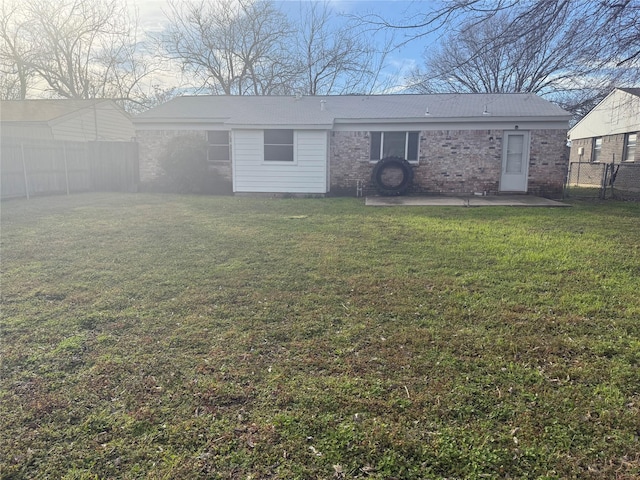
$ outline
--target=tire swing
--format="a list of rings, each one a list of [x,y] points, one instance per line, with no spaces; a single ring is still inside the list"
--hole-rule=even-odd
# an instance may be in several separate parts
[[[397,196],[404,195],[412,185],[414,173],[412,167],[407,160],[397,157],[387,157],[382,159],[375,165],[372,175],[372,182],[380,195],[385,196]],[[402,175],[400,179],[399,172]]]

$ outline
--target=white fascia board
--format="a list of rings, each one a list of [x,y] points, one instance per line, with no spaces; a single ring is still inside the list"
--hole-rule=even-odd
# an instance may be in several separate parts
[[[254,130],[277,129],[306,130],[332,130],[334,126],[331,124],[243,124],[226,123],[225,126],[233,130]]]

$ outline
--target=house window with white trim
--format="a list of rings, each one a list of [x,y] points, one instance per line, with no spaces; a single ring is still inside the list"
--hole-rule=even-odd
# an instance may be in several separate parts
[[[391,157],[397,157],[405,159],[410,162],[417,162],[419,149],[419,132],[370,132],[371,143],[370,158],[371,161],[377,161],[384,158]]]
[[[625,135],[625,143],[623,159],[624,162],[634,162],[635,160],[636,145],[637,139],[637,133],[629,133]]]
[[[207,158],[210,163],[221,162],[230,160],[229,137],[229,131],[207,131],[207,137],[208,147],[207,154]]]
[[[270,129],[268,130],[264,130],[264,161],[271,162],[294,162],[294,131],[291,129]]]
[[[602,137],[598,137],[593,139],[593,143],[592,160],[595,163],[600,161],[600,159],[602,148]]]

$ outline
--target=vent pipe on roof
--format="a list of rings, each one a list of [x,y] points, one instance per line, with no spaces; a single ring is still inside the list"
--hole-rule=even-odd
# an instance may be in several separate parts
[[[325,111],[326,100],[321,100],[320,103],[320,109],[321,111]]]
[[[425,116],[427,116],[431,115],[429,111],[429,108],[428,105],[425,112]]]
[[[484,115],[490,115],[490,113],[487,108],[487,104],[486,106],[485,104],[484,109],[482,113]]]

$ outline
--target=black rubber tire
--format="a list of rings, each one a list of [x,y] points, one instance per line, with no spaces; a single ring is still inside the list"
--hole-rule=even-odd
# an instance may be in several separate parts
[[[380,160],[375,166],[372,173],[372,182],[380,195],[385,196],[397,196],[404,195],[412,185],[414,174],[413,169],[407,160],[397,157],[387,157]],[[403,178],[399,185],[388,185],[383,182],[382,178],[384,173],[387,168],[400,168],[403,174]]]

